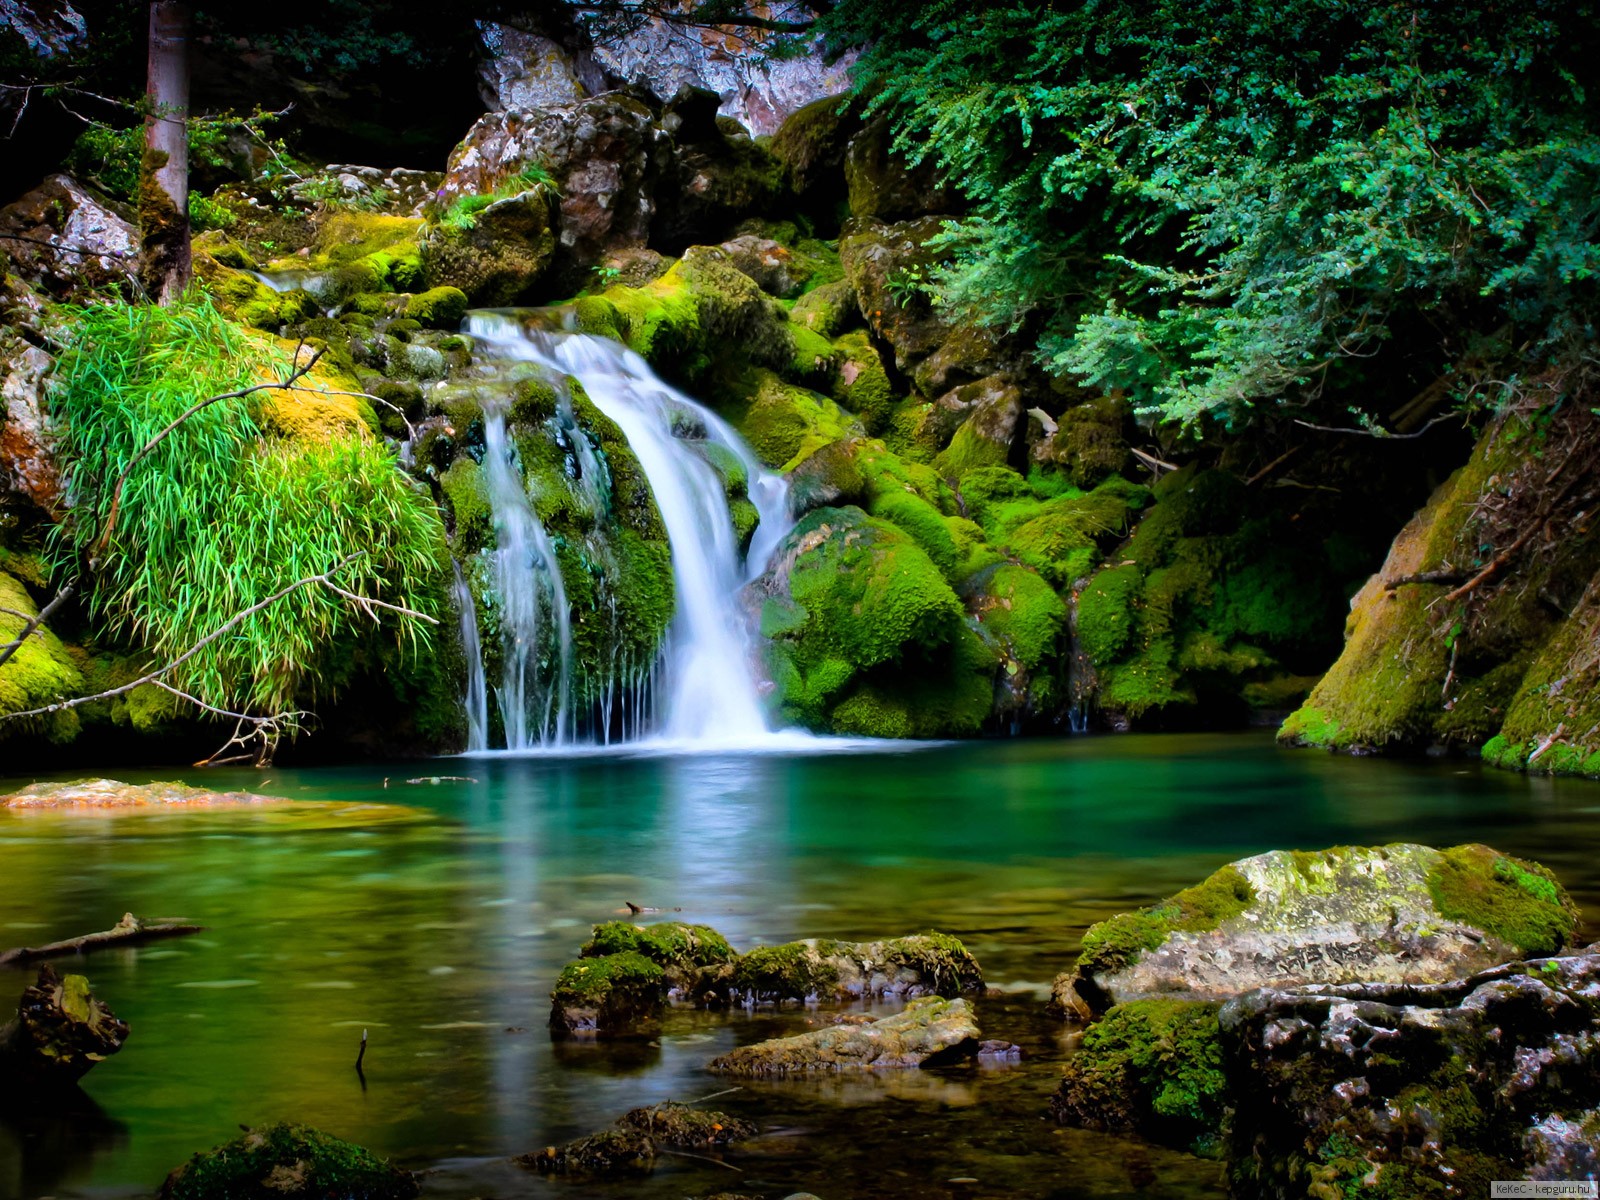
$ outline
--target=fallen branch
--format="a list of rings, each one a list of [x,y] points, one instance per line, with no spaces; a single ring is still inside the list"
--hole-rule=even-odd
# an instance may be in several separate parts
[[[186,923],[148,923],[126,912],[114,928],[35,947],[19,947],[0,953],[0,966],[24,964],[50,958],[82,953],[111,946],[124,946],[201,932],[204,927]]]
[[[33,618],[25,618],[25,622],[19,634],[10,642],[0,646],[0,666],[4,665],[21,647],[29,636],[39,629],[54,611],[75,593],[74,583],[68,582]]]
[[[1304,449],[1304,445],[1296,445],[1277,457],[1245,480],[1246,487],[1252,486],[1270,474],[1284,463]]]
[[[1175,471],[1180,469],[1178,465],[1161,459],[1136,448],[1130,448],[1132,454],[1142,462],[1156,471],[1165,470]]]
[[[1379,440],[1408,440],[1420,438],[1433,427],[1443,422],[1455,419],[1456,414],[1445,414],[1431,419],[1414,431],[1405,433],[1392,432],[1380,426],[1374,426],[1369,428],[1324,426],[1297,419],[1293,423],[1308,429],[1321,432],[1372,437]]]

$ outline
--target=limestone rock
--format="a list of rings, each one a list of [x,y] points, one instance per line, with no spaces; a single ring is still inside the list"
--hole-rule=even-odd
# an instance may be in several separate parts
[[[749,1076],[915,1067],[967,1057],[977,1052],[980,1033],[966,1000],[926,997],[911,1001],[902,1012],[879,1020],[840,1018],[841,1023],[795,1037],[775,1039],[739,1048],[712,1061],[707,1069],[720,1073]]]
[[[364,1200],[409,1200],[420,1193],[416,1177],[365,1149],[304,1125],[279,1124],[255,1130],[212,1150],[200,1153],[168,1175],[159,1192],[160,1200],[212,1200],[224,1196],[248,1200],[316,1200],[332,1196]]]
[[[1600,947],[1568,957],[1513,963],[1450,982],[1429,984],[1377,983],[1261,989],[1230,1001],[1220,1011],[1225,1069],[1230,1079],[1233,1108],[1229,1139],[1233,1195],[1249,1200],[1370,1194],[1401,1196],[1487,1195],[1490,1180],[1593,1178],[1597,1104],[1600,1097]]]
[[[1020,465],[1023,454],[1023,439],[1026,432],[1025,407],[1020,389],[1007,376],[995,375],[955,389],[935,403],[934,412],[968,414],[952,436],[949,446],[935,460],[935,465],[946,477],[956,478],[973,468],[987,466]]]
[[[1309,984],[1435,984],[1531,953],[1554,953],[1573,935],[1577,910],[1547,869],[1475,844],[1442,851],[1410,843],[1372,848],[1344,847],[1313,853],[1275,851],[1231,863],[1203,882],[1154,907],[1116,917],[1089,929],[1076,969],[1055,980],[1052,1002],[1065,1014],[1085,1017],[1130,1000],[1157,997],[1217,1001],[1257,988]]]
[[[0,333],[0,365],[5,375],[0,381],[0,494],[19,495],[48,514],[58,514],[62,498],[62,480],[52,449],[46,414],[46,379],[55,362],[48,353],[8,330]]]
[[[479,22],[479,36],[486,52],[479,66],[480,93],[488,110],[526,110],[581,100],[606,88],[606,79],[590,55],[573,53],[549,37],[498,22]]]
[[[782,300],[796,296],[814,274],[811,264],[778,241],[748,233],[723,243],[720,248],[729,256],[730,265],[749,277],[765,292]]]
[[[945,934],[931,933],[883,941],[856,943],[814,939],[751,949],[736,962],[731,982],[735,995],[755,1001],[908,998],[935,995],[950,997],[983,991],[982,968],[958,939]]]
[[[937,259],[925,246],[942,228],[941,218],[929,217],[892,225],[871,221],[852,221],[840,240],[840,256],[847,277],[854,286],[861,314],[875,337],[893,349],[896,368],[908,375],[946,341],[951,327],[927,299],[907,286],[912,279],[927,275]]]
[[[57,296],[65,296],[128,280],[140,244],[132,221],[65,174],[57,174],[0,211],[0,234],[13,236],[0,239],[0,245],[20,275]]]
[[[649,1171],[663,1147],[714,1153],[731,1143],[751,1138],[759,1131],[753,1123],[721,1112],[698,1109],[679,1102],[668,1101],[657,1105],[632,1109],[616,1122],[620,1128],[604,1131],[559,1147],[521,1156],[514,1161],[543,1174],[605,1176],[633,1175]]]
[[[541,190],[531,190],[494,201],[474,216],[471,229],[457,229],[442,225],[428,226],[419,242],[424,274],[430,288],[451,287],[459,289],[479,305],[506,306],[522,298],[543,275],[557,249],[549,201]]]

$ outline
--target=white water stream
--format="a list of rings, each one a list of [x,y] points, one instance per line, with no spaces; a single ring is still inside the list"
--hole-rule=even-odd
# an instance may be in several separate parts
[[[676,596],[674,619],[656,671],[656,721],[634,720],[631,735],[674,745],[752,748],[793,741],[796,735],[771,732],[759,697],[753,647],[736,600],[739,589],[761,571],[789,525],[785,482],[762,465],[731,427],[703,406],[659,380],[640,357],[610,339],[529,329],[511,314],[473,313],[465,324],[483,356],[541,364],[556,375],[575,377],[596,407],[622,429],[649,482],[670,543]],[[496,533],[495,584],[502,605],[503,677],[496,694],[509,750],[568,746],[578,727],[572,699],[574,670],[595,670],[600,664],[574,664],[565,585],[547,534],[530,505],[505,428],[505,411],[485,406],[485,462]],[[693,445],[694,438],[719,443],[735,456],[748,474],[748,495],[761,517],[747,555],[741,557],[722,479]],[[487,719],[481,730],[472,712],[480,682],[469,682],[468,708],[473,750],[487,749]],[[555,620],[554,638],[541,636],[540,619]],[[481,659],[468,647],[469,665],[482,680]],[[553,643],[558,649],[553,662],[541,648]]]

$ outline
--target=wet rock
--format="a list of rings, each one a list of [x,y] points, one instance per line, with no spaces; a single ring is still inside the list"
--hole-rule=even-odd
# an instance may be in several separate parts
[[[783,168],[764,146],[753,142],[741,132],[730,133],[713,123],[708,131],[692,141],[684,141],[685,129],[677,138],[671,174],[656,191],[656,208],[650,231],[652,244],[669,251],[680,251],[692,244],[716,241],[733,231],[744,219],[769,213],[779,201],[783,188]],[[670,109],[663,123],[671,123],[678,116]]]
[[[857,461],[857,439],[831,442],[810,454],[788,474],[789,491],[788,498],[791,514],[797,518],[817,508],[863,503],[866,499],[866,481]]]
[[[130,218],[65,174],[57,174],[0,211],[0,236],[0,246],[19,275],[57,296],[68,296],[128,280],[139,246],[137,231]]]
[[[61,505],[62,483],[59,467],[53,453],[47,420],[46,381],[55,359],[11,330],[0,332],[0,369],[5,373],[0,382],[0,494],[18,495],[47,514],[58,514]]]
[[[1373,984],[1436,983],[1529,954],[1552,954],[1573,935],[1577,910],[1550,871],[1477,844],[1442,851],[1410,843],[1373,848],[1343,847],[1319,852],[1275,851],[1230,863],[1202,883],[1150,908],[1121,915],[1089,929],[1076,969],[1055,980],[1052,1003],[1063,1013],[1083,1019],[1121,1002],[1159,996],[1198,1000],[1223,1000],[1256,987],[1364,981]]]
[[[747,234],[722,243],[721,249],[728,254],[730,265],[750,278],[765,292],[773,296],[786,299],[797,295],[814,274],[814,265],[774,239]]]
[[[980,1033],[966,1000],[925,997],[910,1002],[902,1012],[876,1021],[841,1018],[844,1023],[789,1038],[775,1039],[739,1048],[710,1062],[707,1069],[724,1074],[755,1076],[817,1072],[919,1067],[973,1056],[977,1050]]]
[[[664,969],[638,952],[629,951],[602,957],[584,958],[568,965],[559,976],[552,994],[551,1031],[555,1037],[633,1037],[650,1035],[664,1003],[667,987]]]
[[[431,290],[447,287],[458,289],[477,304],[498,306],[510,304],[523,297],[543,276],[557,249],[549,201],[543,191],[535,188],[493,202],[474,215],[471,228],[464,229],[441,225],[429,226],[420,239],[420,252],[424,275]]]
[[[862,944],[813,939],[753,949],[740,957],[733,970],[732,985],[735,997],[758,1001],[907,998],[927,996],[951,997],[983,991],[982,968],[959,940],[946,934],[931,933]]]
[[[1000,1039],[986,1039],[980,1043],[976,1057],[981,1065],[992,1066],[1000,1066],[1020,1063],[1024,1055],[1020,1046]]]
[[[646,244],[655,210],[657,186],[672,173],[672,142],[653,110],[634,94],[615,92],[569,104],[485,114],[452,153],[438,199],[445,204],[462,194],[488,194],[528,167],[540,167],[552,176],[557,197],[552,224],[555,232],[552,286],[582,282],[588,270],[612,251]]]
[[[929,276],[938,259],[925,244],[942,230],[942,218],[927,217],[891,225],[873,221],[851,221],[840,238],[840,257],[847,277],[854,287],[860,312],[874,336],[893,350],[895,367],[906,376],[943,344],[951,332],[951,325],[935,308],[926,295],[916,290],[915,281]]]
[[[966,413],[965,418],[955,430],[946,449],[935,459],[935,467],[948,478],[957,478],[972,469],[988,466],[1022,465],[1026,424],[1021,390],[1008,377],[996,375],[956,389],[936,402],[931,411],[951,414]]]
[[[1261,989],[1230,1001],[1219,1012],[1224,1055],[1233,1104],[1228,1146],[1235,1197],[1487,1195],[1490,1180],[1593,1178],[1595,1111],[1600,1101],[1600,953],[1593,947],[1578,955],[1504,965],[1460,980],[1434,984],[1369,983]]]
[[[751,1138],[759,1131],[753,1123],[719,1112],[697,1109],[679,1102],[668,1101],[657,1105],[632,1109],[617,1121],[620,1128],[601,1132],[560,1147],[520,1156],[515,1161],[542,1174],[615,1176],[647,1173],[664,1147],[714,1153],[731,1143]]]
[[[1066,410],[1052,428],[1041,427],[1042,438],[1032,447],[1032,456],[1036,461],[1057,463],[1066,470],[1074,485],[1084,490],[1090,490],[1112,475],[1123,474],[1130,460],[1129,436],[1132,426],[1131,410],[1125,400],[1105,397],[1078,404]]]
[[[888,120],[881,116],[872,119],[849,141],[844,163],[850,211],[853,217],[881,220],[894,220],[960,211],[960,194],[943,187],[933,161],[925,160],[914,168],[892,144],[893,139]]]
[[[200,1153],[168,1175],[159,1193],[161,1200],[317,1200],[336,1196],[348,1200],[411,1200],[420,1190],[415,1176],[363,1148],[306,1125],[280,1124],[246,1132],[243,1136],[207,1152]]]
[[[0,808],[19,810],[159,808],[208,808],[287,804],[292,802],[282,798],[244,792],[220,792],[173,782],[157,782],[135,785],[109,779],[93,779],[58,783],[37,783],[0,798]]]
[[[127,1025],[91,993],[87,978],[80,975],[59,976],[49,965],[41,966],[36,979],[22,994],[15,1019],[0,1029],[0,1076],[20,1090],[41,1088],[57,1090],[72,1087],[96,1065],[119,1051],[129,1032]]]

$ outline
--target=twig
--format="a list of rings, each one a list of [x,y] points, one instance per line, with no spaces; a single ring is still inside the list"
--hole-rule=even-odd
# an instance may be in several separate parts
[[[1246,487],[1252,486],[1267,476],[1289,459],[1304,449],[1304,445],[1297,445],[1280,455],[1249,477],[1245,482]]]
[[[69,582],[32,618],[25,618],[25,623],[19,634],[10,642],[0,646],[0,666],[4,665],[21,647],[29,636],[39,629],[54,611],[75,593],[74,583]]]
[[[696,1104],[700,1104],[745,1090],[742,1086],[735,1086],[713,1093],[690,1102]]]
[[[1446,414],[1431,419],[1414,431],[1406,433],[1393,433],[1381,427],[1365,428],[1327,426],[1315,424],[1296,418],[1294,423],[1308,429],[1321,432],[1372,437],[1379,440],[1409,440],[1419,438],[1435,425],[1454,419],[1456,414]]]
[[[1142,462],[1154,469],[1175,471],[1179,469],[1178,465],[1161,459],[1136,448],[1130,448],[1132,454]]]
[[[28,243],[67,253],[77,254],[81,256],[128,259],[136,256],[132,253],[105,248],[97,249],[61,243],[24,235],[0,233],[0,239]]]
[[[655,1147],[657,1153],[696,1160],[717,1165],[736,1173],[743,1173],[742,1169],[724,1161],[708,1156],[662,1147]]]
[[[363,1029],[357,1057],[354,1066],[358,1074],[363,1073],[363,1063],[368,1043],[368,1029]]]

